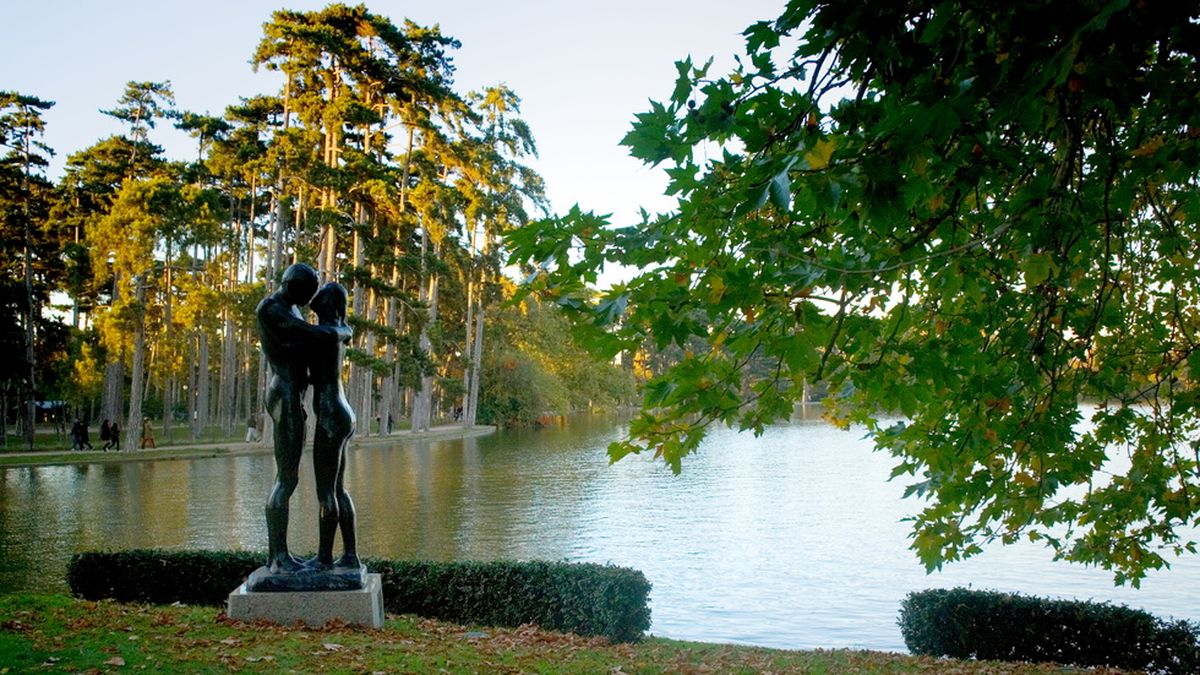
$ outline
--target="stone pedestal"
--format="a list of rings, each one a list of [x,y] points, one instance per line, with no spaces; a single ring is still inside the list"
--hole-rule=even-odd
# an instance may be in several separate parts
[[[366,567],[360,564],[356,567],[330,567],[322,569],[304,568],[294,572],[272,573],[267,566],[261,566],[250,575],[245,583],[246,589],[251,592],[298,592],[321,591],[347,591],[365,588],[368,574]]]
[[[365,587],[355,590],[298,591],[281,591],[263,592],[249,591],[245,582],[232,592],[227,598],[227,613],[230,618],[245,621],[264,620],[285,625],[293,624],[299,621],[314,628],[336,619],[348,624],[377,628],[382,628],[384,620],[384,610],[380,574],[368,574]]]

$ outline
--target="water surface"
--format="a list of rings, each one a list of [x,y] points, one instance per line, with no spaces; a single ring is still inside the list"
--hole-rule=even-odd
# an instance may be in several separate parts
[[[576,418],[565,428],[503,433],[476,439],[353,449],[348,456],[347,485],[359,509],[360,552],[368,557],[447,560],[507,558],[607,562],[640,568],[652,582],[652,633],[669,637],[793,648],[852,647],[904,651],[896,620],[899,601],[911,590],[962,585],[1043,595],[1117,601],[1165,615],[1200,621],[1200,558],[1178,559],[1171,570],[1150,575],[1140,590],[1114,587],[1109,572],[1051,561],[1048,551],[1030,544],[989,549],[986,554],[928,577],[908,547],[907,525],[899,521],[918,505],[900,498],[904,484],[886,482],[893,460],[872,452],[860,433],[840,431],[814,418],[772,428],[761,437],[717,430],[677,476],[649,458],[632,457],[610,466],[603,449],[623,431],[619,421],[602,418]],[[145,547],[261,550],[266,545],[262,506],[273,476],[273,459],[261,456],[0,470],[0,590],[65,590],[64,571],[72,551]],[[301,552],[316,549],[316,513],[308,455],[292,507],[292,548]]]

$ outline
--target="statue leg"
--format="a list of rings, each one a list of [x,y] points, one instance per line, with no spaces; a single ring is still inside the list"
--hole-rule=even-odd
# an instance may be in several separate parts
[[[332,557],[333,542],[337,531],[339,520],[339,503],[334,490],[339,471],[339,454],[324,425],[319,423],[317,427],[314,443],[313,459],[319,514],[319,546],[315,564],[309,563],[312,567],[323,568],[331,566],[333,562]]]
[[[304,415],[298,397],[284,397],[278,392],[272,391],[268,399],[268,411],[274,422],[275,433],[274,444],[276,467],[276,480],[265,507],[268,536],[268,567],[273,573],[298,571],[303,568],[303,563],[289,553],[287,542],[287,533],[289,518],[289,500],[298,483],[299,464],[304,438]]]
[[[339,509],[339,523],[344,549],[344,553],[338,561],[336,566],[358,568],[361,564],[357,554],[356,541],[356,514],[353,502],[344,488],[344,482],[345,460],[344,453],[346,441],[343,441],[340,453],[341,458],[336,483],[336,490]]]

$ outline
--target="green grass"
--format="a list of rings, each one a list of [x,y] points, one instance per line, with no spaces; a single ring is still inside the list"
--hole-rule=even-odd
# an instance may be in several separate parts
[[[60,596],[0,595],[0,672],[52,671],[79,672],[131,671],[170,672],[246,671],[257,672],[417,672],[660,673],[718,672],[891,673],[945,672],[966,673],[1046,673],[1073,672],[1055,666],[951,661],[878,652],[838,650],[792,651],[687,642],[653,638],[636,645],[611,645],[602,639],[547,632],[529,626],[513,629],[468,627],[407,616],[390,616],[382,630],[335,627],[313,629],[233,622],[214,608],[124,605],[108,601],[90,602]]]

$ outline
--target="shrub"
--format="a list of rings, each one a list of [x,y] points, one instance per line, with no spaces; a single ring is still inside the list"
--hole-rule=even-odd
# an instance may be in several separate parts
[[[641,572],[632,569],[594,564],[532,561],[446,562],[367,560],[369,571],[381,573],[385,608],[392,613],[406,613],[462,623],[511,627],[531,622],[547,629],[608,637],[612,641],[637,641],[649,626],[650,613],[647,603],[650,585]],[[229,593],[266,559],[263,553],[243,552],[134,550],[117,552],[86,552],[73,555],[66,575],[73,594],[88,599],[110,598],[123,602],[166,604],[178,601],[186,604],[223,606]]]
[[[176,602],[193,605],[223,606],[229,593],[266,559],[265,554],[248,552],[130,550],[114,552],[84,552],[73,555],[67,570],[67,580],[73,594],[91,600],[108,598],[123,602],[137,602],[151,604],[168,604]]]
[[[383,573],[385,604],[393,613],[409,613],[456,622],[503,626],[514,626],[526,623],[587,635],[603,635],[614,641],[637,641],[649,626],[650,612],[646,603],[650,585],[642,573],[626,568],[588,564],[507,561],[437,563],[380,561],[377,569]]]
[[[910,593],[902,603],[899,622],[908,649],[915,654],[991,660],[1043,662],[1049,661],[1080,666],[1102,666],[1170,673],[1200,673],[1200,626],[1184,621],[1164,621],[1144,611],[1103,603],[1055,600],[1013,594],[956,588],[952,590],[936,589]]]

